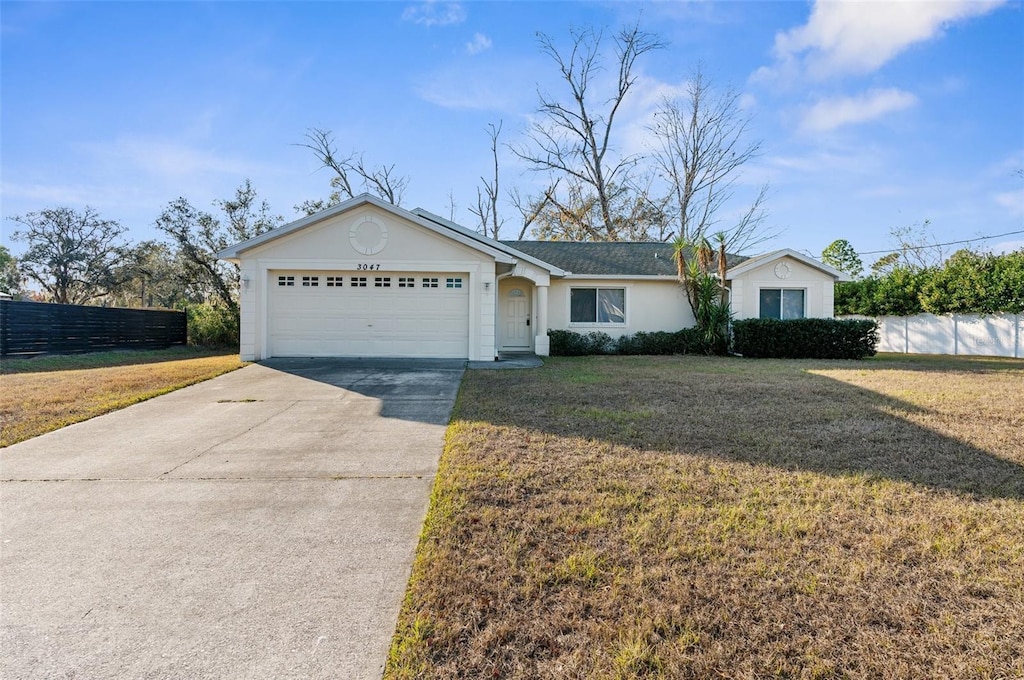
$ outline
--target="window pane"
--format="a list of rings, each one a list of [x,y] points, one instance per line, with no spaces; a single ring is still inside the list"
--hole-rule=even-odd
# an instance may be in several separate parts
[[[760,292],[760,302],[759,317],[765,319],[781,319],[781,295],[782,291],[779,289],[762,289]]]
[[[625,323],[624,304],[625,293],[624,289],[600,289],[598,292],[598,323]]]
[[[804,290],[792,290],[788,289],[783,291],[782,300],[782,319],[795,319],[804,318]]]
[[[596,320],[597,314],[596,289],[574,288],[570,291],[571,308],[570,321],[581,323],[592,323]]]

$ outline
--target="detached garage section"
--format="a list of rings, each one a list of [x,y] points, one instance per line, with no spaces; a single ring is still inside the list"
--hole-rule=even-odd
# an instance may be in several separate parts
[[[508,271],[515,261],[511,255],[489,245],[478,234],[450,227],[363,194],[338,206],[271,231],[219,253],[220,257],[240,264],[241,357],[246,360],[286,357],[344,356],[357,357],[418,357],[493,360],[495,353],[495,290],[496,266]]]

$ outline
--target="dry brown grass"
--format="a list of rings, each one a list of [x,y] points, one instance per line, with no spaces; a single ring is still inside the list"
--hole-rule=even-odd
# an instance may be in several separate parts
[[[881,357],[865,362],[757,361],[695,357],[661,358],[555,359],[536,371],[471,371],[465,375],[386,673],[387,677],[488,678],[1024,678],[1024,361]]]
[[[4,360],[0,374],[0,448],[17,442],[211,378],[242,366],[237,353],[215,352],[183,348],[156,351],[110,352],[82,355]]]

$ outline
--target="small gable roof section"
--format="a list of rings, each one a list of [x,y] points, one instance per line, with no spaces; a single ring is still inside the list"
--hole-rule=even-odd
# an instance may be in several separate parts
[[[805,265],[832,277],[835,281],[842,282],[853,280],[848,274],[817,260],[790,249],[781,249],[749,258],[735,266],[731,266],[727,272],[727,279],[732,280],[753,270],[776,261],[789,257]]]
[[[365,206],[373,206],[394,216],[412,223],[419,227],[483,253],[493,258],[497,263],[514,264],[515,260],[497,241],[491,245],[478,239],[469,238],[460,230],[453,229],[367,194],[362,194],[330,208],[306,217],[299,219],[227,248],[216,254],[218,258],[238,263],[246,252],[320,224],[330,219]]]
[[[576,276],[611,277],[668,277],[674,279],[677,275],[674,245],[662,242],[578,242],[556,241],[502,241],[503,244],[556,266]],[[727,266],[733,267],[746,260],[743,256],[727,255]]]

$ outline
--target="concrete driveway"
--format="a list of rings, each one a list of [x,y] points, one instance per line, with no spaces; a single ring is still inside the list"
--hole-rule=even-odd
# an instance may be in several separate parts
[[[380,678],[443,443],[443,434],[462,374],[463,362],[277,360],[258,365],[0,450],[0,629],[0,678]]]

